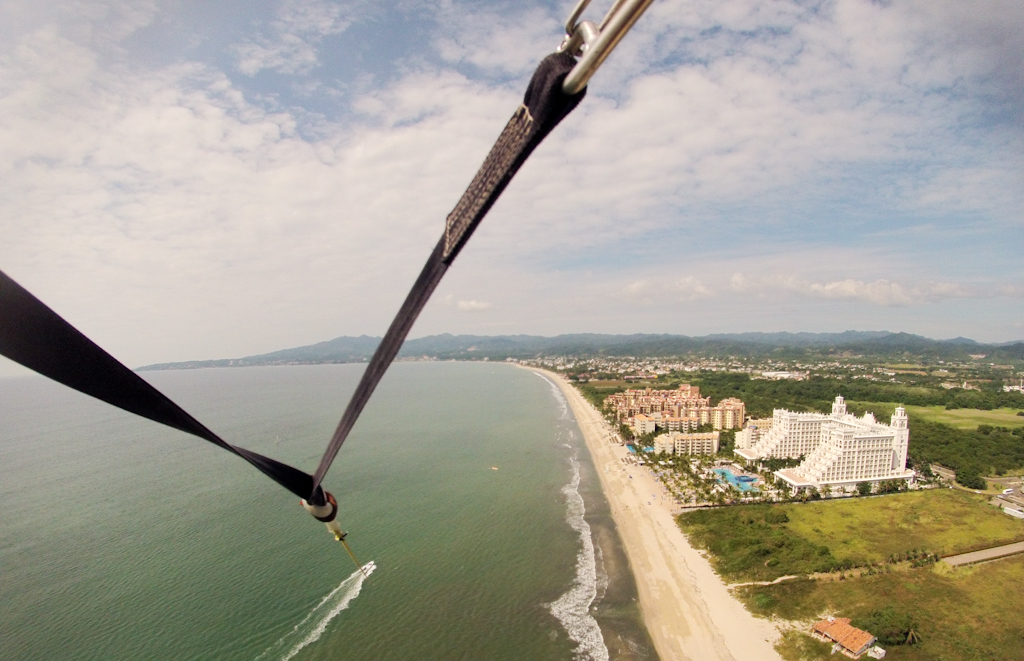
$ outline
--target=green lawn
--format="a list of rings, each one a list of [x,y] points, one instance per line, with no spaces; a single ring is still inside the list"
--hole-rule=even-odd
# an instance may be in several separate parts
[[[1024,557],[1015,557],[966,568],[952,569],[942,563],[916,570],[878,574],[839,582],[798,581],[776,585],[740,588],[737,592],[753,613],[764,616],[775,615],[790,619],[813,619],[827,612],[856,620],[886,606],[911,615],[922,641],[915,645],[884,645],[888,653],[885,659],[921,661],[972,661],[977,660],[1020,661],[1024,647],[1024,627],[1020,615],[1024,610]],[[834,660],[827,646],[818,644],[808,636],[790,633],[777,647],[786,661],[811,660]]]
[[[988,411],[976,409],[952,409],[948,410],[941,406],[906,406],[909,415],[963,429],[975,429],[979,425],[985,424],[994,426],[1015,427],[1024,426],[1024,416],[1017,416],[1019,409],[1007,408],[993,409]]]
[[[885,561],[890,555],[920,550],[947,555],[1024,539],[1024,521],[1007,516],[986,503],[986,498],[947,488],[874,497],[811,502],[804,505],[785,505],[788,518],[787,529],[818,546],[827,546],[838,560],[850,559],[856,564]]]
[[[701,510],[682,514],[678,518],[681,527],[693,544],[710,552],[715,570],[729,582],[771,580],[784,575],[828,571],[836,565],[837,561],[827,548],[821,548],[786,528],[785,505],[753,505]]]
[[[738,506],[695,511],[679,516],[680,526],[695,545],[710,551],[716,571],[730,582],[769,580],[785,575],[821,572],[888,561],[891,556],[923,551],[945,555],[1017,541],[1024,540],[1024,521],[1012,518],[987,504],[984,497],[957,490],[935,489],[874,497],[816,501],[804,504]]]
[[[945,409],[944,405],[924,406],[906,405],[906,410],[911,417],[944,424],[958,428],[973,430],[983,424],[1013,428],[1024,426],[1024,416],[1017,416],[1019,409],[1013,408],[1002,408],[990,410],[970,409]],[[887,422],[898,404],[891,402],[870,402],[851,400],[846,402],[851,411],[860,414],[864,411],[871,411],[880,421]]]
[[[945,488],[876,497],[818,501],[802,504],[739,506],[685,513],[678,520],[693,544],[710,550],[715,569],[729,582],[770,579],[787,574],[805,574],[831,566],[883,562],[891,556],[917,550],[947,554],[1024,539],[1024,522],[1004,515],[974,494]],[[770,586],[739,587],[735,593],[755,615],[806,621],[828,614],[861,620],[886,607],[913,620],[913,628],[923,639],[916,645],[883,645],[888,651],[887,659],[921,661],[1021,660],[1024,644],[1024,555],[956,570],[941,562],[914,568],[905,564],[883,564],[860,576],[842,574],[842,580],[799,579]],[[826,646],[805,635],[803,626],[786,634],[777,647],[787,661],[835,659]]]

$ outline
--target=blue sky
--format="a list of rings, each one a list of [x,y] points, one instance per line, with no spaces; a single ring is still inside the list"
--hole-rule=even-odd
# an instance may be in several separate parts
[[[412,334],[475,333],[657,332],[699,335],[716,332],[887,330],[997,342],[1024,338],[1024,18],[1020,0],[690,0],[658,0],[591,82],[587,99],[534,154],[449,273]],[[248,355],[347,335],[382,334],[443,227],[444,220],[514,109],[537,61],[557,46],[570,2],[328,2],[61,2],[5,0],[0,11],[0,267],[127,364]]]

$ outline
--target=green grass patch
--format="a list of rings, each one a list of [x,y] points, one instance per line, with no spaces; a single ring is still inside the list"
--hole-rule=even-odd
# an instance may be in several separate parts
[[[789,630],[784,633],[782,639],[775,647],[785,661],[832,661],[836,658],[831,655],[831,645],[813,638],[809,635],[795,630]]]
[[[694,544],[709,551],[716,570],[728,582],[764,581],[787,575],[798,575],[841,570],[903,558],[916,551],[946,555],[1024,540],[1024,521],[1008,517],[986,503],[983,497],[957,490],[935,489],[879,497],[816,501],[804,504],[758,505],[707,509],[681,514],[678,522]]]
[[[830,570],[839,563],[827,547],[817,545],[787,528],[789,505],[753,505],[751,506],[708,509],[681,514],[678,521],[693,543],[710,551],[716,571],[730,582],[769,580],[785,575]]]
[[[1024,427],[1024,416],[1016,415],[1021,409],[1013,408],[1001,408],[990,410],[968,409],[947,409],[943,406],[906,406],[908,415],[962,429],[975,429],[980,425],[986,425],[1009,427]]]
[[[1024,611],[1024,557],[1016,557],[963,569],[952,569],[941,563],[928,568],[879,574],[837,582],[800,581],[775,585],[740,588],[737,595],[756,613],[810,619],[827,612],[858,621],[870,621],[874,612],[890,607],[895,612],[910,615],[922,642],[912,645],[887,645],[887,659],[925,661],[1019,660],[1024,646],[1024,627],[1019,614]],[[824,658],[809,636],[790,633],[779,643],[778,650],[788,660]],[[777,604],[767,612],[756,603]]]
[[[936,489],[877,497],[819,501],[798,505],[783,506],[789,519],[786,528],[815,546],[827,546],[835,557],[841,561],[849,559],[855,564],[884,562],[892,556],[917,550],[947,555],[1017,541],[1024,540],[1024,521],[1009,517],[987,504],[985,498],[958,490]]]
[[[861,416],[866,412],[871,412],[875,416],[877,420],[888,423],[896,408],[900,404],[889,402],[874,402],[855,400],[846,400],[847,411],[857,416]],[[909,410],[910,407],[905,407]]]
[[[1001,408],[986,410],[968,408],[956,409],[947,409],[941,405],[928,406],[906,405],[906,410],[911,418],[944,424],[959,429],[975,430],[979,425],[987,425],[1007,427],[1024,427],[1024,417],[1016,414],[1022,409],[1014,408]],[[847,400],[847,406],[851,412],[861,416],[866,410],[874,413],[877,419],[886,422],[900,404],[893,402],[873,402],[857,400]]]
[[[957,470],[968,468],[982,476],[1015,473],[1024,469],[1024,416],[1017,416],[1018,408],[1000,408],[989,410],[967,408],[947,409],[943,406],[925,406],[907,405],[910,418],[910,433],[909,456],[916,470],[933,462]],[[859,400],[847,400],[848,410],[860,416],[865,411],[873,412],[878,420],[887,421],[897,404],[890,402],[871,402]]]

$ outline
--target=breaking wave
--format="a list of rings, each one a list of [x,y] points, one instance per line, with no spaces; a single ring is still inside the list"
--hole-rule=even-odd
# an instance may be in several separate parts
[[[583,499],[578,490],[580,479],[580,463],[572,457],[573,479],[561,490],[567,501],[567,523],[579,533],[582,548],[577,555],[576,574],[571,588],[557,600],[547,606],[551,613],[561,624],[576,646],[574,653],[575,659],[593,661],[608,661],[609,653],[605,645],[600,627],[589,611],[598,594],[598,576],[594,546],[589,525],[584,518],[585,508]]]
[[[556,383],[544,375],[537,372],[532,372],[537,376],[547,382],[556,400],[559,404],[561,409],[561,418],[566,419],[568,416],[568,403],[564,395]]]

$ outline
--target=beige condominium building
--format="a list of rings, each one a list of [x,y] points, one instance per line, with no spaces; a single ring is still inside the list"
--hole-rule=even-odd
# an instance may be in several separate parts
[[[618,421],[627,423],[638,433],[647,433],[654,428],[683,432],[696,429],[702,425],[710,424],[715,430],[741,428],[745,417],[745,405],[741,400],[734,398],[723,399],[716,406],[711,406],[709,397],[700,397],[699,387],[683,384],[674,390],[631,389],[608,396],[604,403],[605,409],[614,412]]]
[[[716,454],[719,448],[720,438],[720,432],[689,433],[671,432],[657,436],[654,440],[654,452],[663,453],[683,455],[702,455]]]
[[[833,404],[831,414],[797,413],[779,409],[774,412],[771,429],[748,447],[740,447],[734,452],[745,459],[754,460],[769,457],[806,457],[798,467],[775,472],[778,477],[796,488],[831,486],[851,486],[861,482],[873,482],[892,479],[911,479],[915,473],[906,469],[909,433],[907,416],[904,407],[897,407],[889,425],[878,421],[869,412],[860,418],[848,413],[843,398],[839,395]]]

